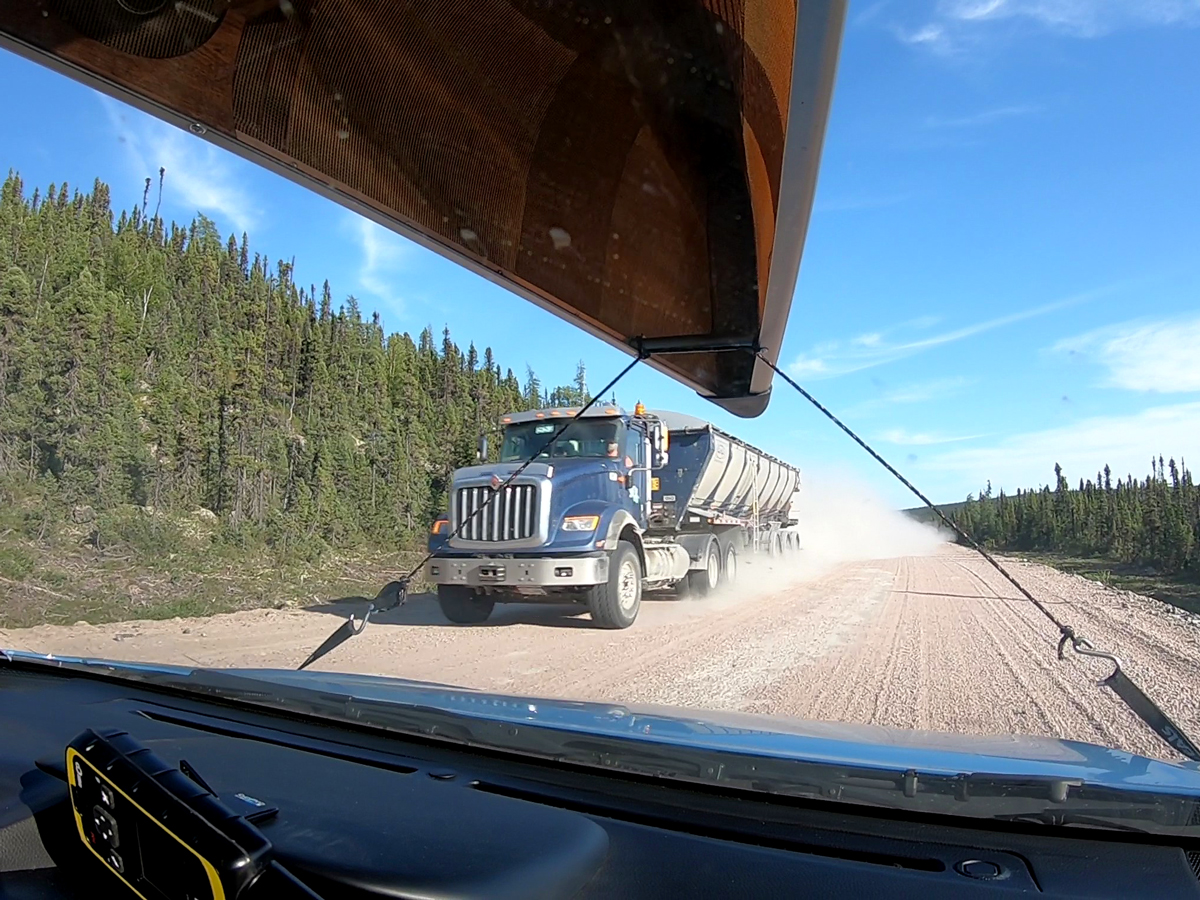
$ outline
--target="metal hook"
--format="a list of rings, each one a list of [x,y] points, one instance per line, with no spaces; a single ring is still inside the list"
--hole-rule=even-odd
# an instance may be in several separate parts
[[[376,611],[375,603],[369,603],[361,619],[356,621],[353,615],[348,618],[351,626],[351,632],[354,636],[360,634],[365,628],[369,620],[372,613]]]
[[[1115,655],[1095,648],[1087,639],[1070,634],[1064,634],[1058,643],[1058,658],[1061,660],[1065,659],[1065,647],[1069,642],[1074,651],[1081,655],[1106,660],[1112,663],[1114,667],[1114,674],[1122,670],[1122,661]],[[1103,678],[1102,683],[1108,680]]]

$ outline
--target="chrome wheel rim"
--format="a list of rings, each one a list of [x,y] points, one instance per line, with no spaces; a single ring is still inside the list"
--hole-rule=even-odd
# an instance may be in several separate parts
[[[624,611],[628,612],[632,610],[636,603],[638,595],[638,575],[632,560],[626,560],[622,564],[618,577],[617,589],[619,606]]]
[[[718,553],[710,553],[708,557],[707,566],[707,576],[708,586],[712,588],[716,587],[719,579],[720,565]]]
[[[731,583],[736,580],[737,572],[737,555],[731,550],[727,556],[725,569],[726,573],[726,583]]]

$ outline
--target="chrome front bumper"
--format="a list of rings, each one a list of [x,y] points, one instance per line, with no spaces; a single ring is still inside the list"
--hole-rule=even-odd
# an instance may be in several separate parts
[[[426,564],[424,576],[432,583],[480,586],[540,587],[544,588],[588,586],[606,582],[608,578],[608,556],[592,557],[550,558],[434,558]]]

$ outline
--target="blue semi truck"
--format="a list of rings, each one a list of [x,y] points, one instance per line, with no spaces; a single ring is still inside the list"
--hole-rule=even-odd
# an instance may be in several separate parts
[[[499,460],[455,470],[450,491],[450,510],[432,524],[426,577],[436,585],[440,608],[450,621],[461,624],[486,622],[497,602],[522,602],[539,599],[584,604],[599,627],[626,628],[635,621],[645,591],[672,591],[681,596],[705,595],[737,579],[739,559],[756,552],[779,556],[800,550],[800,537],[790,508],[800,484],[800,471],[697,418],[667,411],[645,411],[640,402],[632,414],[612,404],[590,407],[507,487],[503,483],[579,411],[565,407],[504,415]],[[487,440],[481,438],[480,457],[487,460]]]

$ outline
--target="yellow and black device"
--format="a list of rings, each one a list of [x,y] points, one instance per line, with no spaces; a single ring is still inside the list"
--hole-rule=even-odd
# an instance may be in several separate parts
[[[272,844],[254,825],[225,806],[210,790],[165,762],[122,730],[97,731],[85,731],[69,744],[65,752],[72,810],[80,839],[97,858],[141,900],[228,900],[250,896],[315,896],[290,877],[279,879],[280,868],[271,861]]]

